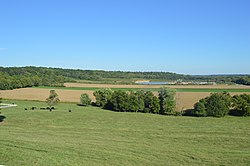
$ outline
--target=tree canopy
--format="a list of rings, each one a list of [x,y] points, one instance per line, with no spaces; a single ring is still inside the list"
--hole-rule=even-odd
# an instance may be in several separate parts
[[[55,68],[37,67],[29,66],[27,67],[0,67],[0,89],[3,90],[21,88],[36,86],[63,86],[63,83],[68,82],[73,82],[79,80],[104,81],[112,79],[120,79],[127,80],[143,79],[173,81],[180,79],[184,81],[211,81],[219,83],[236,83],[240,84],[249,85],[250,83],[250,75],[199,75],[201,76],[193,75],[187,75],[179,74],[168,72],[138,72],[116,71],[90,70],[83,70],[67,69]]]
[[[51,107],[54,105],[55,105],[60,102],[58,95],[55,91],[56,90],[50,90],[50,94],[48,98],[46,100],[47,104]]]

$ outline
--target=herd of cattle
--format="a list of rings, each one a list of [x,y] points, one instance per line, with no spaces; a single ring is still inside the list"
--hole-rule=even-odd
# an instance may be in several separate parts
[[[54,107],[41,107],[40,110],[47,110],[51,111],[57,109]],[[30,108],[30,110],[34,110],[38,109],[38,108],[34,106]],[[68,110],[68,112],[73,112],[70,110]],[[28,110],[28,108],[23,109],[26,110]]]

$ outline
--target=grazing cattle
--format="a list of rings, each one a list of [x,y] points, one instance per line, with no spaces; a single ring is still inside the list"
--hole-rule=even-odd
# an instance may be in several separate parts
[[[28,110],[26,107],[24,110]]]
[[[50,107],[45,108],[49,110],[50,110]]]
[[[56,107],[51,107],[52,110],[56,109],[54,108]]]
[[[71,110],[68,111],[71,112]]]
[[[31,107],[32,110],[35,110],[37,108],[35,107]]]
[[[44,110],[47,109],[43,107],[41,108],[40,109],[40,110]]]

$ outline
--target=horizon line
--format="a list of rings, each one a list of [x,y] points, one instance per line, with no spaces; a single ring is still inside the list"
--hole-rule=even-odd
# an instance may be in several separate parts
[[[38,67],[45,68],[63,69],[79,70],[88,71],[97,71],[114,72],[133,72],[137,73],[141,72],[146,73],[154,72],[163,73],[170,73],[183,75],[198,76],[232,76],[236,75],[237,76],[239,75],[246,76],[250,75],[250,73],[222,73],[204,74],[193,74],[181,73],[170,71],[166,71],[148,70],[144,71],[134,70],[114,70],[96,69],[87,69],[79,68],[67,67],[49,66],[33,66],[31,65],[9,66],[0,65],[0,67],[6,68],[21,67],[19,68],[26,67],[35,67],[40,68]]]

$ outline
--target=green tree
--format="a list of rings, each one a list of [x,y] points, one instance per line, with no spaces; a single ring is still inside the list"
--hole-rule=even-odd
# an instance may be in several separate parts
[[[84,93],[85,94],[81,94],[80,100],[80,104],[84,106],[87,106],[91,104],[91,100],[88,94]]]
[[[58,95],[55,91],[56,90],[50,90],[50,94],[48,98],[47,97],[46,101],[50,108],[51,107],[54,105],[55,105],[60,102]]]
[[[112,105],[112,109],[116,111],[128,111],[130,106],[129,105],[129,95],[124,91],[118,90],[120,91],[114,91],[110,100],[110,102]]]
[[[174,89],[166,88],[161,88],[159,92],[159,98],[158,96],[160,103],[160,114],[173,115],[175,112],[176,106],[176,102],[175,97],[176,91]]]
[[[154,95],[151,91],[146,91],[144,94],[144,100],[145,108],[150,108],[150,106],[152,102]]]
[[[141,98],[139,94],[132,91],[131,93],[130,91],[129,98],[129,111],[134,112],[142,111],[144,108],[144,102],[142,98]]]
[[[207,113],[208,116],[221,117],[226,116],[224,115],[228,114],[230,108],[229,107],[228,101],[226,100],[225,99],[223,95],[225,94],[221,93],[214,93],[212,94],[211,94],[209,98],[207,98],[205,105]]]
[[[250,95],[248,94],[240,94],[242,95],[237,95],[233,96],[233,107],[237,114],[237,115],[242,116],[250,116]]]
[[[93,95],[95,96],[96,100],[96,105],[100,107],[104,107],[103,108],[107,107],[107,105],[109,101],[111,98],[113,91],[111,89],[105,88],[104,89],[100,89],[94,92]]]
[[[208,116],[207,115],[207,111],[206,110],[205,103],[206,103],[204,99],[201,100],[194,105],[194,112],[193,112],[195,116],[202,117]]]
[[[160,107],[160,103],[158,102],[160,102],[158,98],[155,96],[153,96],[152,100],[150,102],[150,112],[153,113],[159,113]]]

